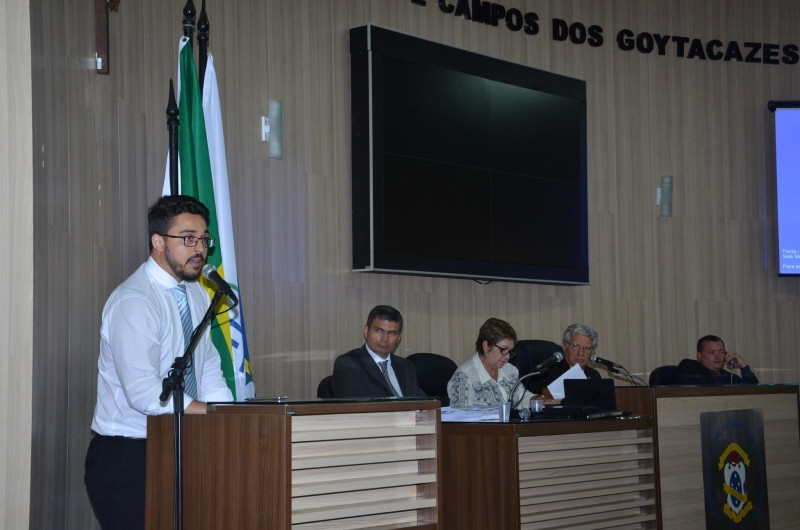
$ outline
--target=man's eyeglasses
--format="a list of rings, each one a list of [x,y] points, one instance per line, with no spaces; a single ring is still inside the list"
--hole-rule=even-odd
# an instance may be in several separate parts
[[[581,350],[586,353],[591,353],[596,348],[593,346],[583,346],[578,344],[574,342],[570,343],[568,345],[577,350]]]
[[[190,247],[196,247],[201,240],[205,248],[210,248],[214,247],[215,242],[215,238],[210,236],[204,237],[199,237],[190,235],[182,236],[177,236],[165,234],[158,234],[164,237],[179,239],[182,239],[185,246]]]
[[[493,344],[493,346],[497,348],[501,354],[501,356],[508,356],[512,358],[516,356],[516,352],[511,348],[505,348],[501,347],[497,344]]]

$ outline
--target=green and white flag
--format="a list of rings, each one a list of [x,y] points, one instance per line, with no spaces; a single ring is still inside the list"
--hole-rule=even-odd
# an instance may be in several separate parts
[[[180,123],[178,141],[179,173],[179,192],[196,198],[205,204],[210,212],[209,233],[217,239],[217,246],[208,256],[207,262],[215,266],[219,273],[236,292],[241,304],[215,317],[211,324],[211,338],[220,355],[223,373],[235,400],[240,401],[255,396],[236,269],[233,232],[223,128],[219,95],[213,58],[209,53],[202,93],[201,94],[191,46],[187,37],[181,37],[179,45],[178,98]],[[217,289],[216,285],[201,278],[201,283],[212,297]],[[170,194],[169,170],[166,170],[163,194]],[[227,297],[221,300],[222,309],[227,309]]]

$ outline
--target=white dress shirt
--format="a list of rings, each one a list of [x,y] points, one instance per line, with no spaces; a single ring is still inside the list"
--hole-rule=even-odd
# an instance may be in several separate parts
[[[171,290],[178,282],[151,258],[144,263],[111,294],[103,310],[98,365],[97,402],[91,428],[100,435],[146,438],[146,416],[173,413],[172,397],[166,402],[159,402],[163,380],[167,375],[175,359],[184,353],[184,338],[178,305]],[[232,401],[232,395],[223,377],[219,355],[211,342],[207,326],[195,349],[193,358],[199,401]],[[200,322],[210,303],[210,297],[198,282],[186,282],[187,296],[194,326]],[[184,396],[184,408],[194,401],[188,396]]]

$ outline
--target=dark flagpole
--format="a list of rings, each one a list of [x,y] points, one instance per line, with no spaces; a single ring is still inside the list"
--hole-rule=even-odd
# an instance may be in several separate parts
[[[173,527],[177,530],[183,530],[183,454],[182,429],[184,398],[183,392],[184,388],[183,369],[179,369],[177,374],[169,374],[175,377],[170,384],[170,389],[173,397],[174,463],[174,494]],[[179,106],[176,100],[172,80],[170,80],[170,91],[167,112],[167,125],[169,133],[169,155],[170,191],[171,195],[177,195],[179,190],[178,175],[178,148]],[[192,0],[187,0],[183,10],[183,34],[188,40],[187,44],[191,47],[194,27],[194,18],[196,14],[196,10]],[[194,350],[195,338],[182,358],[178,358],[182,360]],[[213,308],[213,304],[199,327],[206,324],[206,318]],[[194,335],[198,335],[200,330],[196,329]],[[212,303],[218,302],[216,297]]]
[[[203,0],[200,14],[197,25],[198,33],[197,37],[198,45],[198,59],[199,67],[198,69],[199,83],[200,90],[202,95],[203,90],[204,80],[208,57],[208,50],[210,25],[209,20],[206,14],[205,4],[205,0]]]

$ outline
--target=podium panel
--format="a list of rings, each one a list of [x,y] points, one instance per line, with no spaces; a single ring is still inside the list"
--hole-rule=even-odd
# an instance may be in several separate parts
[[[445,528],[472,529],[637,528],[656,529],[658,520],[657,475],[650,418],[539,423],[520,422],[506,423],[443,423],[443,496]]]
[[[800,481],[800,428],[798,424],[798,395],[796,386],[773,386],[709,388],[687,387],[653,389],[657,425],[663,529],[706,529],[705,497],[703,469],[701,426],[700,415],[705,412],[756,409],[763,418],[763,430],[770,529],[796,529],[800,518],[800,504],[796,498]]]
[[[435,400],[390,400],[382,401],[322,402],[270,404],[247,403],[211,405],[208,414],[183,416],[183,527],[197,529],[240,528],[318,529],[329,528],[439,528],[440,424],[439,402]],[[148,417],[146,520],[147,528],[173,528],[174,453],[173,415]]]

